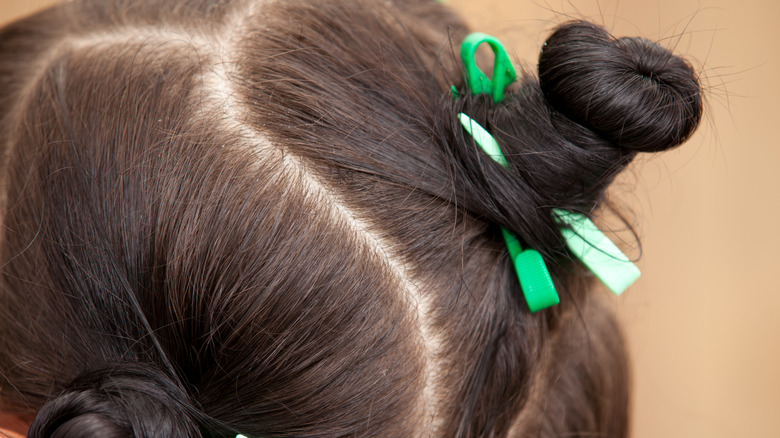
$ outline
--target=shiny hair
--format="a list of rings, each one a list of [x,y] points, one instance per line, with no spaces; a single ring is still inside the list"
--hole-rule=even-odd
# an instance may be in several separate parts
[[[551,213],[555,207],[592,215],[603,204],[606,187],[638,152],[656,152],[681,144],[701,119],[702,102],[696,74],[688,64],[656,44],[642,38],[613,38],[603,28],[584,22],[568,22],[557,28],[541,50],[538,77],[525,71],[500,105],[469,92],[454,50],[468,29],[446,6],[432,1],[108,1],[68,2],[11,25],[0,31],[0,136],[3,140],[3,223],[0,253],[0,410],[34,418],[29,437],[117,436],[179,437],[248,435],[252,437],[421,436],[627,436],[630,378],[623,338],[611,308],[566,249]],[[508,228],[545,257],[562,300],[557,307],[531,314],[525,304],[499,229]],[[494,134],[510,164],[507,170],[485,157],[455,119],[463,111]]]

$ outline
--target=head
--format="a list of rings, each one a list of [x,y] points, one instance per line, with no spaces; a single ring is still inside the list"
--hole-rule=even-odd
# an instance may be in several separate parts
[[[637,153],[662,151],[685,141],[702,116],[697,77],[687,63],[646,39],[616,39],[597,26],[580,22],[565,23],[545,42],[536,72],[524,72],[500,104],[470,93],[455,53],[467,27],[444,6],[432,1],[344,2],[170,1],[84,1],[67,3],[5,28],[0,35],[0,132],[3,142],[0,307],[0,409],[34,417],[30,436],[195,436],[479,436],[589,434],[625,436],[628,428],[628,366],[620,330],[602,294],[566,249],[551,211],[554,207],[593,215],[603,203],[606,187]],[[544,256],[562,300],[558,307],[529,313],[501,237],[503,226]],[[494,134],[509,162],[508,170],[486,158],[456,120],[463,111]]]

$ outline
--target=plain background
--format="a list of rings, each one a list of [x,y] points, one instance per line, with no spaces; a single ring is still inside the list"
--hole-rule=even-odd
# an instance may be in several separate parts
[[[776,136],[780,122],[780,49],[780,2],[765,0],[683,0],[493,0],[451,0],[452,7],[464,13],[474,30],[493,33],[532,70],[544,39],[554,25],[571,18],[586,18],[604,25],[617,36],[645,36],[687,57],[699,70],[708,93],[707,117],[697,134],[682,148],[657,156],[641,157],[612,190],[612,195],[634,219],[641,236],[644,251],[639,264],[644,276],[615,302],[623,316],[634,362],[634,437],[780,437],[780,289],[777,284],[780,262],[778,233],[780,174],[780,144]],[[50,0],[0,0],[0,25],[54,2]]]

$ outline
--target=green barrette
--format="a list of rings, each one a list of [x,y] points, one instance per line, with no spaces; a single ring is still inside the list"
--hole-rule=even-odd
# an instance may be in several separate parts
[[[512,232],[502,227],[501,230],[525,298],[531,312],[535,312],[559,303],[560,301],[547,267],[540,253],[533,249],[523,249],[519,241]],[[504,167],[508,167],[507,161],[494,137],[475,121],[463,113],[459,113],[458,117],[463,127],[474,139],[487,155]]]
[[[562,228],[561,232],[571,252],[597,277],[615,294],[619,295],[639,278],[641,272],[615,244],[601,232],[595,224],[585,215],[555,208],[554,215],[558,221],[569,226],[571,228]]]
[[[502,44],[497,38],[477,31],[466,36],[461,45],[461,58],[464,64],[466,80],[473,94],[487,94],[491,96],[495,104],[503,100],[505,88],[515,80],[517,75]],[[488,44],[494,53],[494,63],[492,81],[483,73],[476,64],[474,56],[479,45],[484,43]]]

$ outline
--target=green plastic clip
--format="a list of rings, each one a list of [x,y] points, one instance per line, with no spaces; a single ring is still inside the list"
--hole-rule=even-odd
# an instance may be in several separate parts
[[[480,32],[468,34],[461,44],[461,58],[465,67],[466,80],[473,94],[489,94],[495,104],[503,100],[505,88],[515,80],[517,75],[502,44],[497,38]],[[474,57],[478,46],[486,42],[491,48],[494,54],[494,63],[492,81],[477,67]]]
[[[587,216],[555,208],[554,214],[559,222],[569,225],[571,228],[562,228],[561,232],[570,250],[585,265],[616,295],[620,295],[625,289],[636,281],[641,274],[640,270],[630,261],[610,239],[605,236]]]
[[[528,306],[532,313],[557,304],[560,302],[548,269],[540,253],[532,248],[524,250],[516,237],[508,230],[502,227],[502,233]],[[458,118],[464,128],[489,157],[507,169],[508,163],[497,142],[481,125],[463,113],[459,113]]]
[[[478,123],[465,114],[459,112],[458,117],[465,130],[473,137],[475,141],[489,157],[504,167],[508,169],[508,163],[497,142],[493,136]]]

